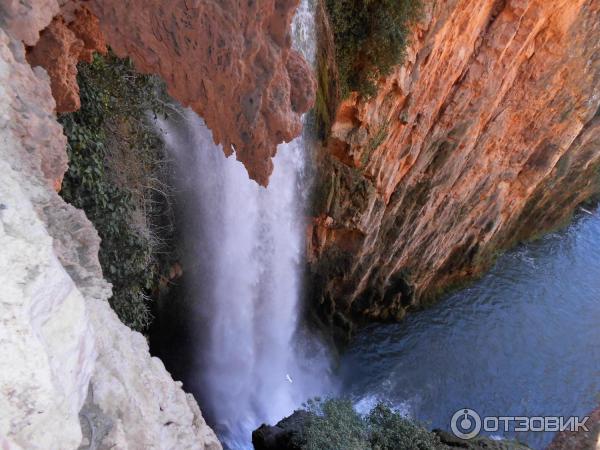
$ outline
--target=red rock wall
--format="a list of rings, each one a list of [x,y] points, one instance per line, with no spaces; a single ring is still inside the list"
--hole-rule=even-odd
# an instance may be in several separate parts
[[[366,100],[351,98],[340,104],[327,146],[319,153],[318,215],[309,231],[316,304],[332,321],[348,329],[351,322],[367,319],[399,319],[410,309],[434,298],[442,291],[482,272],[497,251],[561,224],[569,218],[576,206],[600,188],[600,2],[596,0],[452,0],[443,2],[426,2],[427,12],[417,30],[405,64],[380,83],[376,97]]]
[[[91,62],[94,52],[106,53],[107,49],[103,36],[100,31],[97,18],[85,7],[79,7],[71,14],[65,16],[71,18],[69,22],[62,16],[55,17],[48,27],[41,32],[39,41],[27,53],[28,62],[33,66],[41,66],[47,71],[50,77],[53,96],[56,102],[56,108],[58,112],[71,112],[80,109],[79,88],[77,82],[77,63],[81,61]]]
[[[301,115],[313,103],[315,83],[309,67],[291,48],[290,24],[299,0],[253,0],[241,2],[234,0],[161,0],[111,1],[95,0],[89,3],[99,19],[108,42],[118,55],[131,57],[139,70],[160,75],[166,82],[171,96],[198,113],[212,131],[215,141],[222,144],[226,155],[235,149],[237,158],[246,166],[250,177],[265,186],[273,169],[271,158],[275,155],[277,143],[291,140],[302,131]]]
[[[62,2],[60,14],[41,35],[40,42],[30,50],[28,58],[32,65],[42,65],[49,73],[59,113],[79,109],[78,89],[76,82],[76,63],[89,58],[92,52],[104,50],[104,41],[98,30],[98,23],[108,43],[119,57],[130,56],[140,72],[159,74],[165,80],[170,95],[185,106],[189,106],[203,118],[213,133],[215,141],[223,145],[224,152],[229,155],[235,150],[237,159],[245,165],[251,178],[266,186],[273,168],[271,160],[279,143],[289,141],[300,134],[302,128],[301,115],[313,105],[316,85],[311,69],[299,54],[291,49],[290,24],[299,0],[267,0],[240,2],[233,0],[178,0],[174,1],[154,0],[119,1],[103,0],[85,1],[69,0]],[[95,15],[89,14],[88,6]]]

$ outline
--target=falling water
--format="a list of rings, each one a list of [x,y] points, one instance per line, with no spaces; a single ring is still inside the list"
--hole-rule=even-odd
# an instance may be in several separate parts
[[[304,219],[306,142],[301,136],[290,143],[280,145],[268,189],[262,188],[248,178],[246,170],[234,157],[225,158],[221,148],[214,145],[211,134],[201,119],[187,110],[182,121],[161,122],[167,144],[176,163],[182,200],[187,217],[188,267],[192,267],[192,322],[203,331],[195,334],[198,348],[190,365],[195,373],[203,410],[228,448],[246,448],[250,446],[251,431],[264,422],[274,423],[290,413],[309,397],[319,394],[325,387],[323,379],[328,370],[321,346],[300,332],[300,305],[305,223]],[[293,34],[296,48],[312,62],[315,54],[314,19],[309,0],[303,0],[294,19]]]

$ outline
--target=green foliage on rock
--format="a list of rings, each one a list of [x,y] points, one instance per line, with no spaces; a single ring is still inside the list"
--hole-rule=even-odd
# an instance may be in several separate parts
[[[91,64],[80,63],[78,81],[80,88],[81,110],[58,117],[68,139],[69,168],[63,180],[61,194],[66,201],[83,210],[95,226],[102,240],[99,256],[104,275],[113,285],[113,295],[109,302],[122,321],[132,328],[141,331],[146,330],[151,321],[149,298],[158,285],[161,262],[161,238],[157,230],[158,217],[164,216],[167,201],[157,193],[165,190],[162,183],[164,167],[163,144],[151,124],[147,114],[164,114],[161,97],[163,90],[159,81],[154,77],[137,73],[130,61],[110,54],[106,56],[96,55]]]
[[[350,400],[330,399],[322,401],[317,399],[307,402],[306,408],[312,415],[302,433],[302,442],[301,447],[306,450],[338,450],[342,449],[353,450],[363,450],[367,448],[367,434],[364,420],[355,411]]]
[[[444,448],[436,434],[430,432],[392,409],[388,405],[381,403],[375,406],[366,416],[362,416],[355,411],[350,401],[342,399],[316,399],[308,402],[305,406],[306,410],[311,413],[311,418],[297,438],[296,446],[306,450],[395,450],[400,449],[431,450]]]
[[[332,95],[331,86],[330,75],[326,61],[320,53],[317,57],[317,74],[316,72],[318,87],[315,99],[315,104],[313,110],[315,124],[314,126],[318,139],[325,139],[329,131],[332,120],[331,108],[329,104]]]
[[[345,97],[352,91],[356,91],[367,97],[377,92],[375,83],[378,77],[388,75],[393,66],[402,62],[409,37],[410,25],[421,15],[421,0],[324,0],[333,30],[336,52],[336,61],[339,72],[341,97]]]
[[[438,436],[413,422],[394,411],[384,404],[380,403],[370,412],[366,419],[369,432],[370,447],[374,450],[394,450],[401,449],[428,450],[442,447]]]

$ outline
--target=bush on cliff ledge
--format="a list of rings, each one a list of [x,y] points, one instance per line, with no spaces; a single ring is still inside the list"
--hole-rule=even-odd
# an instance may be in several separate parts
[[[378,77],[388,75],[393,66],[402,62],[409,37],[410,26],[420,15],[422,9],[421,0],[324,0],[333,30],[341,96],[345,97],[352,91],[356,91],[368,97],[376,92],[376,82]]]
[[[337,450],[341,449],[350,450],[395,450],[400,449],[431,450],[444,448],[439,440],[438,436],[406,418],[383,403],[379,403],[365,416],[359,415],[354,409],[350,401],[339,399],[330,399],[324,400],[316,399],[308,402],[305,407],[311,415],[311,419],[307,423],[297,440],[296,445],[300,448],[307,450]]]
[[[61,194],[66,201],[83,210],[96,228],[101,238],[99,257],[104,275],[113,285],[113,295],[109,302],[123,323],[134,329],[144,331],[149,326],[151,319],[149,304],[150,295],[157,290],[161,269],[169,255],[164,240],[169,234],[169,204],[166,192],[163,144],[146,115],[163,113],[162,87],[157,78],[137,73],[130,61],[110,54],[106,56],[96,55],[91,64],[83,63],[79,65],[78,81],[80,89],[81,109],[73,113],[63,114],[59,118],[68,139],[69,171],[65,174]]]

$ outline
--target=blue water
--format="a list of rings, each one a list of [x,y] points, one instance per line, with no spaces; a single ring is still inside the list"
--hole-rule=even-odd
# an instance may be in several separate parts
[[[344,393],[354,399],[360,409],[366,409],[379,399],[390,401],[409,415],[435,428],[450,430],[450,418],[457,409],[468,407],[485,416],[504,416],[585,415],[600,404],[600,214],[590,215],[583,212],[569,228],[518,248],[502,256],[490,272],[469,288],[453,294],[428,310],[412,314],[400,324],[370,326],[358,335],[342,359],[341,374]],[[517,433],[491,433],[517,439],[536,449],[545,448],[554,434],[541,432]]]

